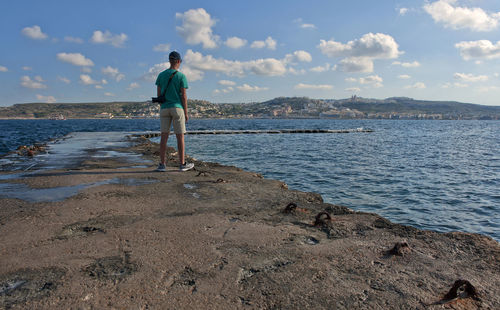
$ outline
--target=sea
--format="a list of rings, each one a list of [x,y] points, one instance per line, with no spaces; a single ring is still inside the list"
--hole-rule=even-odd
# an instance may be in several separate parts
[[[201,135],[186,135],[186,153],[197,159],[229,165],[260,173],[267,178],[278,179],[288,184],[288,188],[321,194],[326,202],[345,206],[358,211],[374,212],[395,222],[425,229],[443,232],[456,231],[482,233],[500,242],[500,121],[375,120],[284,119],[193,119],[188,121],[187,130],[262,130],[285,129],[370,129],[374,132],[328,133]],[[112,119],[108,120],[0,120],[0,156],[15,150],[18,146],[53,141],[52,145],[64,144],[66,134],[77,132],[105,132],[109,133],[159,131],[159,119]],[[175,146],[175,138],[170,138],[169,145]]]

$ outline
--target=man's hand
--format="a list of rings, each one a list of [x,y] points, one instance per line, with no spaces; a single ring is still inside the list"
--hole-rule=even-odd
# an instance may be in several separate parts
[[[185,113],[185,122],[187,123],[189,119],[188,115],[185,111],[184,115]]]

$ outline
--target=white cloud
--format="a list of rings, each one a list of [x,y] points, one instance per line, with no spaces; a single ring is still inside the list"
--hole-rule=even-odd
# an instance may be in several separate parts
[[[227,86],[233,86],[237,84],[233,81],[227,80],[222,80],[218,81],[219,86],[220,85]]]
[[[64,39],[67,42],[81,44],[84,42],[83,39],[76,37],[69,36],[65,36]]]
[[[4,66],[0,66],[0,72],[8,72],[8,68]]]
[[[496,77],[499,77],[500,75],[499,73],[494,73],[495,78]]]
[[[308,23],[304,23],[300,25],[300,28],[307,29],[314,29],[317,27],[313,24]]]
[[[312,60],[312,56],[308,52],[301,50],[297,51],[296,51],[292,54],[287,54],[285,57],[285,61],[286,63],[293,62],[311,62]]]
[[[240,37],[230,37],[223,43],[230,48],[235,49],[241,48],[247,44],[247,40],[239,38]]]
[[[31,27],[26,27],[22,29],[22,34],[32,39],[39,40],[43,40],[48,38],[48,35],[42,32],[42,31],[40,27],[41,26],[35,25]]]
[[[329,90],[333,88],[333,86],[324,84],[322,85],[316,85],[300,83],[294,86],[295,89],[304,90]]]
[[[66,62],[72,64],[76,66],[94,66],[94,63],[83,55],[79,53],[59,53],[58,52],[57,57],[60,61]]]
[[[367,73],[372,72],[374,67],[372,59],[368,58],[360,57],[353,57],[349,58],[346,58],[341,60],[339,64],[339,67],[342,71],[347,72],[363,72]]]
[[[317,27],[313,24],[309,23],[304,23],[302,18],[298,18],[293,21],[293,22],[299,24],[299,27],[305,29],[314,29]]]
[[[398,49],[398,45],[392,36],[380,33],[373,34],[372,32],[364,35],[360,38],[349,42],[345,44],[331,40],[330,41],[320,40],[320,44],[318,46],[321,52],[329,57],[364,57],[374,59],[388,59],[397,58],[401,53]]]
[[[281,61],[277,59],[271,58],[264,59],[259,59],[243,63],[245,68],[249,68],[254,74],[266,76],[275,76],[284,75],[287,70],[285,64]]]
[[[58,101],[54,98],[56,97],[50,96],[45,96],[37,94],[36,96],[37,100],[42,101],[46,103],[55,103]]]
[[[430,14],[436,23],[442,23],[446,28],[459,29],[469,29],[473,31],[489,31],[497,29],[500,18],[500,13],[489,13],[480,8],[472,8],[453,6],[458,1],[454,0],[440,0],[435,2],[424,5],[424,10],[429,14]]]
[[[127,90],[132,90],[140,87],[140,85],[136,82],[132,82],[127,88]]]
[[[399,15],[403,16],[407,14],[405,13],[408,13],[409,9],[407,8],[399,8]]]
[[[188,81],[192,82],[200,80],[202,80],[204,75],[204,72],[200,70],[194,69],[188,66],[184,66],[183,70],[181,71],[185,74]]]
[[[81,70],[83,73],[91,73],[92,71],[93,70],[89,67],[82,67]]]
[[[412,85],[409,85],[405,86],[405,89],[425,89],[426,87],[426,85],[425,84],[421,82],[418,82]]]
[[[229,76],[235,76],[242,77],[250,73],[265,76],[281,76],[287,73],[301,73],[306,71],[298,71],[288,66],[291,56],[287,55],[284,59],[269,58],[252,60],[247,61],[229,60],[222,58],[216,58],[211,55],[204,55],[201,53],[188,50],[184,58],[185,65],[180,70],[185,74],[189,81],[202,80],[206,71],[225,74]],[[157,64],[150,68],[143,78],[149,81],[153,81],[159,73],[169,67],[169,62]],[[308,59],[306,54],[299,51],[298,53],[290,54],[295,58],[304,61]]]
[[[127,41],[128,37],[127,35],[123,33],[114,35],[110,32],[107,30],[103,32],[99,30],[95,30],[93,34],[91,41],[92,43],[101,44],[111,44],[112,46],[120,48],[123,47],[125,42]]]
[[[22,70],[27,71],[31,71],[32,69],[33,68],[28,66],[24,66],[23,65]]]
[[[383,80],[380,76],[376,75],[370,75],[372,76],[363,77],[359,78],[359,83],[365,85],[370,85],[374,87],[374,88],[378,88],[383,87],[383,83],[382,85]]]
[[[92,79],[89,75],[83,74],[81,75],[80,76],[80,82],[85,85],[94,85],[99,84],[99,82],[95,80]]]
[[[455,73],[454,76],[455,79],[466,82],[479,82],[488,81],[488,76],[484,75],[477,75],[462,73]]]
[[[310,71],[318,73],[328,71],[331,69],[331,65],[327,63],[323,66],[317,66],[310,69]]]
[[[222,89],[222,92],[227,93],[233,92],[234,90],[234,88],[232,87],[228,87],[224,89]]]
[[[346,82],[353,83],[357,83],[370,86],[374,88],[378,88],[383,87],[383,78],[377,75],[370,75],[372,76],[362,77],[358,79],[350,77],[345,79]]]
[[[405,62],[395,61],[391,64],[394,65],[399,65],[406,68],[413,68],[421,66],[421,64],[417,61],[409,62]]]
[[[478,86],[477,91],[485,93],[483,92],[486,92],[495,91],[500,89],[498,86],[481,86],[483,87],[479,87]]]
[[[468,84],[460,83],[457,82],[453,83],[448,82],[441,85],[441,88],[448,89],[453,87],[458,88],[465,88],[470,86]]]
[[[171,45],[169,44],[159,44],[153,47],[153,51],[158,52],[165,52],[165,53],[170,51]]]
[[[70,84],[71,82],[68,78],[64,77],[60,77],[59,75],[58,79],[64,83],[66,84]]]
[[[176,18],[181,19],[183,25],[175,27],[178,33],[186,42],[186,43],[191,45],[202,44],[203,48],[216,48],[219,37],[212,33],[212,28],[217,22],[202,8],[188,10],[183,13],[176,13]]]
[[[356,92],[360,92],[361,90],[360,88],[356,87],[349,87],[351,88],[346,88],[345,91]]]
[[[500,58],[500,40],[495,44],[488,40],[479,40],[477,41],[463,41],[456,44],[455,43],[455,47],[460,50],[460,54],[464,60],[477,59],[491,59]]]
[[[103,89],[103,86],[101,85],[95,85],[95,88],[98,89]]]
[[[113,78],[118,82],[124,78],[125,78],[125,75],[119,72],[119,70],[110,66],[106,66],[108,67],[102,68],[102,73],[109,76]]]
[[[110,92],[105,92],[104,94],[105,96],[109,96],[112,97],[116,95]]]
[[[287,70],[283,61],[277,59],[271,58],[253,60],[244,62],[228,60],[220,58],[215,58],[211,55],[203,56],[201,53],[188,50],[185,57],[186,63],[188,63],[190,68],[200,71],[211,71],[226,74],[230,76],[243,76],[248,71],[258,75],[273,76],[285,74]]]
[[[409,75],[399,75],[398,78],[401,79],[409,79],[412,77]]]
[[[269,36],[265,41],[255,41],[249,46],[252,48],[260,49],[266,47],[271,50],[275,50],[276,48],[277,43],[273,38]]]
[[[21,85],[26,88],[35,89],[43,89],[47,88],[47,86],[43,84],[43,79],[39,76],[34,77],[33,81],[29,76],[24,76],[22,77],[21,78]]]
[[[363,35],[360,39],[352,40],[345,44],[331,40],[330,41],[320,40],[320,44],[318,46],[321,52],[329,57],[347,57],[342,59],[339,65],[341,70],[348,72],[373,72],[373,59],[388,59],[397,58],[402,52],[399,51],[399,47],[394,38],[389,35],[378,33],[377,34],[370,33]]]
[[[288,68],[288,73],[295,75],[301,75],[306,73],[306,70],[304,69],[296,70],[295,68],[291,67]]]
[[[266,45],[264,41],[254,41],[250,46],[251,48],[260,49],[265,47]]]
[[[238,89],[238,90],[246,92],[255,92],[268,90],[270,88],[265,87],[251,86],[247,84],[244,84],[240,86],[235,87]]]

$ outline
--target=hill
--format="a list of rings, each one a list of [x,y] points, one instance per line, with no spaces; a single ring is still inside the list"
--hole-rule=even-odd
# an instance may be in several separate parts
[[[394,97],[383,99],[373,99],[353,96],[345,99],[313,99],[306,97],[279,97],[264,102],[244,103],[231,103],[217,104],[202,100],[189,100],[190,117],[199,118],[303,118],[374,119],[500,119],[500,106],[488,106],[450,101],[435,101],[417,100],[405,97]],[[158,117],[158,105],[150,102],[108,102],[106,103],[38,103],[16,104],[10,107],[0,107],[0,118],[139,118]]]

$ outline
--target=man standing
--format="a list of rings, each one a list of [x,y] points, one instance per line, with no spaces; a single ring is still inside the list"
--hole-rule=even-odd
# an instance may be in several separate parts
[[[186,90],[188,86],[185,75],[178,70],[182,61],[179,53],[173,50],[169,55],[170,68],[164,71],[159,74],[156,81],[157,89],[157,97],[164,95],[166,101],[161,104],[160,113],[161,127],[160,154],[160,162],[156,171],[166,171],[166,149],[171,125],[173,124],[174,132],[176,135],[180,167],[180,171],[186,171],[194,168],[194,163],[185,163],[185,148],[184,135],[186,131],[185,124],[188,120],[187,101]]]

